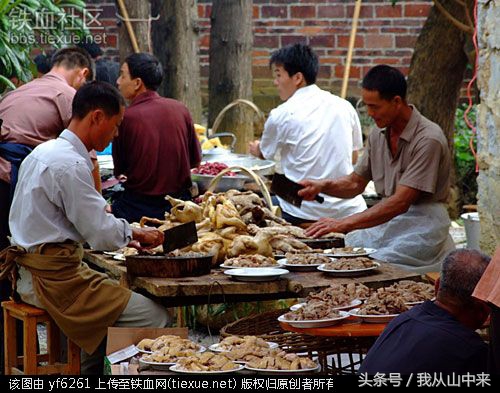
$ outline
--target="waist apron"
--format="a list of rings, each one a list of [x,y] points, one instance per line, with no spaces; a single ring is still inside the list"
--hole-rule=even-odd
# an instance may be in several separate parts
[[[411,205],[407,212],[398,216],[383,224],[370,228],[354,231],[346,235],[345,242],[347,246],[353,246],[374,248],[378,251],[370,256],[374,258],[397,265],[404,269],[420,273],[424,273],[432,271],[439,271],[442,261],[447,254],[455,249],[454,242],[449,234],[450,220],[444,204],[440,203],[427,203],[425,204]]]
[[[131,291],[120,286],[116,281],[109,279],[107,275],[92,270],[82,261],[83,251],[81,244],[71,243],[65,244],[44,244],[38,247],[37,252],[33,253],[28,253],[20,247],[10,247],[2,251],[0,257],[2,277],[10,276],[15,283],[16,263],[29,271],[32,275],[33,287],[38,300],[64,333],[68,337],[89,354],[93,353],[107,334],[107,328],[113,325],[127,305],[131,295]]]

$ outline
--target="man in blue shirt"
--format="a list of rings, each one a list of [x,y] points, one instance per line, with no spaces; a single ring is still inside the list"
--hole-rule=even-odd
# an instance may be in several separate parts
[[[488,347],[475,331],[483,325],[489,314],[489,309],[486,303],[471,296],[474,289],[491,259],[476,250],[460,250],[450,253],[444,260],[440,278],[436,283],[436,300],[423,303],[400,315],[390,323],[368,353],[360,368],[360,373],[374,374],[379,373],[397,373],[406,374],[422,372],[452,374],[487,372]]]

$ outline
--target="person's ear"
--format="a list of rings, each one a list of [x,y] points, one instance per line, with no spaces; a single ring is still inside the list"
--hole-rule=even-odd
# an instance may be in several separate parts
[[[105,115],[103,111],[99,109],[97,109],[93,111],[91,117],[91,121],[93,125],[98,125],[102,122],[105,117]]]
[[[90,70],[86,67],[82,69],[80,74],[83,79],[86,80],[87,80],[90,74]]]
[[[137,91],[141,90],[142,86],[143,86],[143,82],[141,78],[135,78],[134,81],[134,87],[135,91]]]
[[[395,96],[393,99],[393,103],[399,108],[404,102],[402,98],[399,96]]]
[[[301,87],[306,84],[304,76],[302,72],[296,72],[292,77],[294,84],[297,88]]]

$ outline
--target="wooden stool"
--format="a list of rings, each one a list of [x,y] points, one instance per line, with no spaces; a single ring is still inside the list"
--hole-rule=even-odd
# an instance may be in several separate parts
[[[45,310],[23,303],[17,303],[13,301],[6,301],[1,303],[4,315],[4,331],[5,375],[20,374],[32,375],[55,374],[63,374],[76,375],[80,374],[80,348],[69,339],[67,341],[67,363],[61,363],[60,338],[60,330],[56,324]],[[47,354],[41,354],[37,353],[37,323],[42,323],[46,325],[47,331]],[[24,339],[22,356],[18,356],[17,349],[16,319],[22,321]],[[47,365],[39,365],[39,362],[47,362]],[[23,371],[17,367],[23,365]]]

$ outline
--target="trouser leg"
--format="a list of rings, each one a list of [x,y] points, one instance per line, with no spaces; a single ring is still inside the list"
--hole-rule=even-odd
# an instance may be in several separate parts
[[[142,295],[133,292],[126,307],[114,325],[116,327],[164,327],[172,322],[168,317],[165,308]],[[82,351],[81,374],[102,374],[103,372],[105,351],[106,347],[106,339],[104,339],[95,352],[89,355]]]

